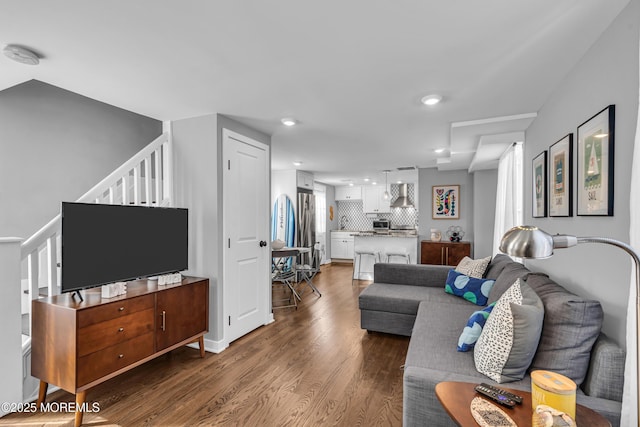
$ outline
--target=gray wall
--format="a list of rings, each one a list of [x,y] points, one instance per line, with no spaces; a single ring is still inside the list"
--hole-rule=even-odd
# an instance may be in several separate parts
[[[418,231],[421,240],[430,239],[430,229],[435,228],[441,230],[444,239],[446,230],[452,226],[461,226],[465,233],[463,240],[474,242],[474,196],[473,198],[474,188],[473,175],[469,174],[466,170],[452,171],[439,171],[434,168],[423,168],[419,170],[419,226]],[[460,201],[459,205],[460,213],[460,220],[432,219],[432,198],[431,194],[433,185],[460,185]]]
[[[497,169],[474,172],[473,177],[474,184],[473,187],[473,204],[474,208],[473,215],[474,245],[474,258],[480,258],[486,257],[492,255],[492,245],[495,221],[496,192],[497,188]]]
[[[74,201],[162,133],[162,122],[111,106],[39,81],[32,80],[0,92],[0,207],[0,236],[15,236],[27,238],[59,213],[61,201]]]
[[[524,217],[526,223],[536,225],[551,233],[563,233],[581,236],[605,236],[629,242],[629,192],[635,129],[638,116],[638,80],[640,1],[632,0],[559,86],[538,113],[538,117],[527,131],[524,149]],[[568,133],[574,133],[574,141],[577,127],[609,104],[616,104],[615,131],[615,200],[613,217],[532,218],[531,185],[531,159]],[[557,250],[554,256],[547,260],[526,261],[529,267],[549,273],[552,278],[574,292],[601,300],[605,311],[604,332],[624,346],[626,311],[631,272],[630,257],[618,248],[585,244],[571,249]],[[576,174],[574,169],[574,186]],[[574,213],[576,208],[574,196]]]

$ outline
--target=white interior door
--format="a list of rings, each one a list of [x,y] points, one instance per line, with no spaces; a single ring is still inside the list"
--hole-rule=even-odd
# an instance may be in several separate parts
[[[268,244],[270,223],[268,165],[268,146],[223,128],[223,212],[224,248],[223,294],[225,322],[225,341],[228,343],[269,322],[270,302],[270,248]]]

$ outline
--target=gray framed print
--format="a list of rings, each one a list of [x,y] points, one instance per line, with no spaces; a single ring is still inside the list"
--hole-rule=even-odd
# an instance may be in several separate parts
[[[576,187],[577,199],[577,215],[584,216],[613,216],[614,190],[614,140],[615,118],[615,105],[610,105],[579,126],[577,130],[577,183]]]
[[[573,155],[573,134],[569,134],[549,147],[549,164],[548,168],[549,172],[548,178],[549,186],[549,200],[548,207],[550,217],[571,217],[573,214],[573,190],[572,181],[573,175],[572,171]]]
[[[547,151],[545,150],[533,159],[532,166],[533,176],[532,174],[533,184],[532,192],[533,214],[534,218],[547,217],[547,196],[546,192],[547,182],[546,184],[547,176]]]

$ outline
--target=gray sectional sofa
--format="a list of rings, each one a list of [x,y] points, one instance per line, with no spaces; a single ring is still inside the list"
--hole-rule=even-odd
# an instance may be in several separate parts
[[[403,401],[403,423],[404,427],[419,426],[449,426],[455,425],[440,405],[434,391],[436,384],[443,381],[457,381],[497,384],[476,370],[472,351],[460,353],[456,350],[458,339],[470,315],[481,307],[444,292],[444,286],[450,267],[427,265],[375,264],[374,269],[374,282],[360,293],[361,327],[367,330],[402,335],[411,337],[404,370]],[[535,290],[543,303],[545,311],[541,337],[530,370],[543,369],[560,373],[573,379],[579,385],[577,402],[598,412],[608,419],[614,427],[619,426],[623,384],[625,355],[622,349],[600,332],[603,313],[599,302],[571,294],[544,274],[532,272],[504,255],[497,255],[488,266],[485,277],[496,281],[489,295],[489,304],[496,301],[519,277]],[[530,378],[528,374],[522,380],[501,384],[504,387],[530,391]]]

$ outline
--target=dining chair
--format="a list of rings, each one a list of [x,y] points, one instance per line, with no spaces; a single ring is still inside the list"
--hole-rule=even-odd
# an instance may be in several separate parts
[[[313,282],[313,279],[320,270],[320,253],[319,246],[320,245],[316,244],[313,249],[310,257],[309,258],[309,264],[304,264],[297,266],[297,271],[308,286],[320,297],[322,296],[321,292],[317,288]]]
[[[296,259],[299,253],[298,249],[285,249],[281,250],[272,250],[272,289],[278,286],[282,286],[286,290],[290,290],[290,297],[285,299],[272,300],[272,309],[295,307],[297,310],[297,301],[301,300],[300,293],[299,295],[294,286],[297,274],[296,263]],[[275,302],[283,302],[288,300],[289,304],[283,305],[274,305]]]

